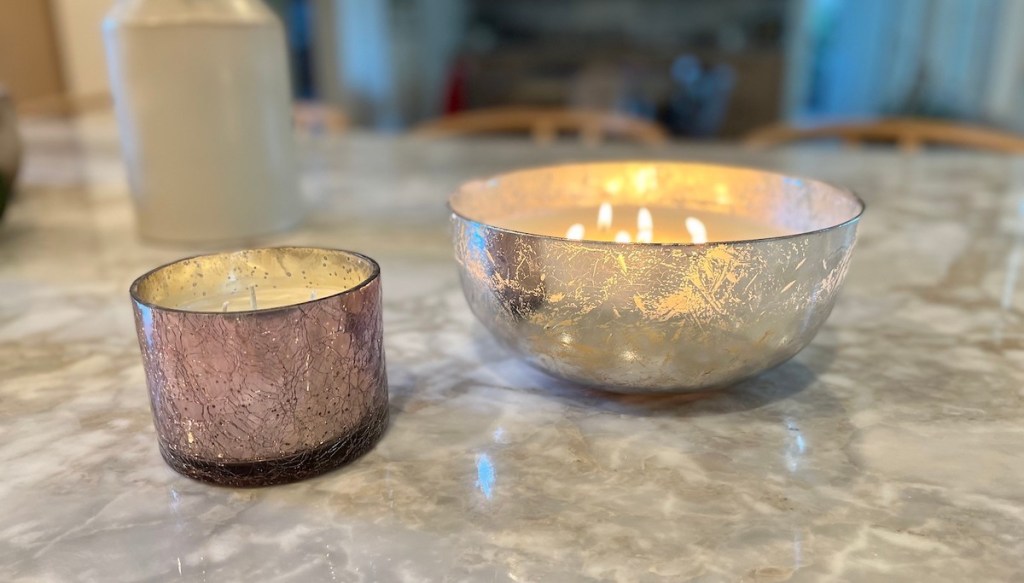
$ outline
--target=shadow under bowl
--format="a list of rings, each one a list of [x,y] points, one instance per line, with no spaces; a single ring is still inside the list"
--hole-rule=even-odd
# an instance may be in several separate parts
[[[744,168],[673,162],[628,162],[581,164],[525,170],[467,184],[451,196],[454,247],[464,293],[474,314],[502,343],[536,367],[567,380],[619,393],[692,392],[728,386],[789,360],[811,341],[830,313],[846,275],[864,203],[852,192],[818,181]],[[770,238],[699,244],[620,243],[582,240],[517,231],[508,226],[514,217],[575,208],[595,208],[605,201],[618,205],[683,208],[767,223],[790,234]],[[637,173],[655,176],[656,188],[633,186]],[[612,182],[627,185],[611,191],[605,187]]]

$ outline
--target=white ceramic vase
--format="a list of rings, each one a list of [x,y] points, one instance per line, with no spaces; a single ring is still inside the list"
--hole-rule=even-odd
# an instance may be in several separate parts
[[[303,207],[298,185],[291,121],[291,96],[284,36],[280,20],[259,0],[120,0],[105,20],[104,30],[116,109],[129,178],[136,205],[139,231],[145,239],[182,242],[229,241],[245,239],[288,228],[300,221]]]

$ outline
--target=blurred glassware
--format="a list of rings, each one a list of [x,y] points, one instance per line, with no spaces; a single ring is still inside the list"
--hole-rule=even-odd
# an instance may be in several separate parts
[[[349,128],[351,123],[347,115],[341,108],[334,105],[322,102],[304,100],[295,102],[293,110],[293,120],[296,132],[302,136],[311,136],[336,135],[345,133]]]
[[[287,56],[282,25],[272,11],[260,0],[120,0],[108,16],[104,27],[115,103],[141,234],[146,238],[174,242],[227,241],[251,238],[291,227],[302,218],[303,206],[296,171]]]
[[[735,74],[729,65],[718,64],[706,68],[698,58],[692,55],[682,55],[676,59],[671,68],[671,75],[674,85],[669,105],[668,124],[674,134],[695,137],[709,137],[717,133],[723,121],[732,91],[735,85]]]
[[[21,158],[21,142],[17,127],[17,123],[13,103],[5,88],[0,85],[0,217],[4,215],[4,210],[14,193],[14,184]]]

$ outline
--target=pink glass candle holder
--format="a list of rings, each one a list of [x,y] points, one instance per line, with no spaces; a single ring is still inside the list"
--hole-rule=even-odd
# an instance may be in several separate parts
[[[382,333],[380,271],[376,261],[357,253],[315,248],[272,248],[194,257],[160,267],[136,279],[130,290],[161,454],[173,469],[192,478],[230,486],[259,486],[298,480],[327,471],[358,457],[373,447],[385,431],[388,420],[388,401]]]

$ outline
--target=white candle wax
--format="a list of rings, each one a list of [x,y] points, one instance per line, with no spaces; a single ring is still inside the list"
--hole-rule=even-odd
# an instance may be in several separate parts
[[[313,289],[302,287],[283,287],[279,288],[256,286],[250,288],[243,288],[237,291],[226,291],[218,293],[210,293],[201,297],[188,297],[175,301],[172,297],[168,303],[179,309],[191,311],[247,311],[253,309],[265,309],[293,305],[342,292],[349,288],[321,288]],[[255,308],[253,305],[255,296]]]
[[[771,224],[744,217],[677,207],[667,207],[627,205],[615,205],[608,221],[608,211],[593,207],[556,209],[546,212],[511,217],[495,222],[498,226],[528,233],[595,241],[623,241],[625,232],[632,242],[672,243],[717,242],[760,239],[789,235],[790,231]],[[700,224],[704,227],[707,241],[701,241]]]
[[[244,288],[236,292],[228,292],[213,294],[176,303],[175,308],[189,311],[212,312],[229,312],[248,311],[253,309],[253,295],[255,298],[255,309],[267,309],[297,304],[339,293],[346,290],[338,288],[324,288],[312,289],[304,287],[287,287],[277,288],[256,286],[252,288]]]
[[[348,252],[316,248],[282,247],[250,250],[188,258],[157,269],[139,280],[137,292],[149,298],[149,302],[162,308],[190,312],[220,313],[275,309],[301,304],[347,292],[366,283],[377,274],[375,264],[363,256]]]

